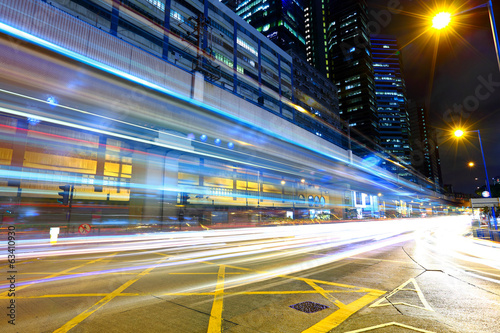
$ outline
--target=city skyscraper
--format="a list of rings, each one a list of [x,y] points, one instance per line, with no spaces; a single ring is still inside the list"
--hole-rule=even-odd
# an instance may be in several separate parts
[[[367,4],[365,0],[346,1],[342,0],[331,0],[327,10],[327,19],[329,23],[327,31],[327,42],[329,61],[330,78],[338,87],[340,113],[342,118],[348,122],[349,126],[358,130],[351,133],[352,137],[370,149],[378,150],[379,137],[375,90],[375,85],[368,26]],[[353,149],[354,154],[364,155],[367,151]]]
[[[326,10],[329,4],[329,0],[308,0],[305,4],[304,12],[305,26],[306,54],[306,59],[309,64],[328,77],[330,76],[329,69],[328,53],[326,36],[327,28],[327,21]]]
[[[408,109],[410,120],[411,137],[410,142],[412,148],[411,161],[412,167],[436,184],[435,187],[442,186],[442,182],[441,163],[439,155],[439,147],[435,130],[430,126],[428,110],[424,107],[419,105],[414,101],[409,101],[408,105],[409,105]]]
[[[409,130],[409,118],[407,108],[407,98],[406,87],[403,72],[402,59],[396,38],[393,36],[371,36],[371,45],[376,89],[377,106],[379,121],[380,144],[384,151],[399,158],[406,164],[410,164],[410,159],[411,151],[409,139],[410,135]],[[386,166],[391,171],[400,173],[397,166],[391,163]]]
[[[236,8],[236,13],[251,25],[271,40],[282,49],[285,51],[292,49],[298,54],[305,59],[305,46],[306,42],[305,37],[304,6],[304,0],[271,0],[267,1],[257,0],[248,0],[239,3]]]

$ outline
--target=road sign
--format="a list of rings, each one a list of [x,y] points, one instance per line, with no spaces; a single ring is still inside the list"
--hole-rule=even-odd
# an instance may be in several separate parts
[[[78,228],[80,234],[85,235],[89,233],[91,229],[91,226],[88,224],[83,224],[79,226],[79,230]]]

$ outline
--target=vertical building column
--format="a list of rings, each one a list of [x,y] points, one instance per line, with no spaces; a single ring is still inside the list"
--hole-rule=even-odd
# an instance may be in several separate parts
[[[12,155],[10,165],[13,169],[17,170],[22,171],[24,164],[26,149],[28,133],[28,123],[26,119],[17,119],[17,124],[14,138],[12,146]],[[21,202],[21,197],[22,193],[21,184],[22,178],[8,180],[7,185],[13,187],[17,187],[17,203],[20,204]]]
[[[13,149],[11,161],[11,167],[21,168],[23,167],[27,141],[28,131],[28,122],[24,119],[18,119],[16,129],[15,136],[12,147]]]
[[[165,0],[165,11],[163,29],[164,27],[163,43],[163,47],[162,58],[166,60],[168,60],[169,43],[170,25],[170,14],[171,0]]]
[[[142,222],[148,223],[169,221],[170,218],[175,219],[178,215],[177,199],[179,191],[178,185],[179,158],[182,153],[177,151],[152,148],[145,151],[135,151],[133,156],[132,165],[132,175],[130,189],[130,194],[129,217],[130,221],[135,223]]]
[[[162,223],[166,221],[172,221],[178,218],[181,214],[185,216],[184,208],[180,207],[177,207],[177,201],[178,193],[180,192],[178,180],[179,166],[179,160],[182,154],[182,152],[171,150],[165,154],[163,169],[163,182],[161,208],[160,220]],[[199,181],[202,182],[203,178]]]
[[[106,150],[107,138],[103,135],[99,135],[99,141],[97,151],[97,157],[96,170],[95,179],[94,192],[103,192],[103,180],[105,167],[106,155]]]
[[[112,35],[117,36],[117,32],[119,20],[119,14],[120,16],[119,10],[120,4],[118,0],[113,0],[112,5],[111,21],[110,32]]]
[[[199,186],[202,187],[204,186],[204,168],[205,160],[204,158],[200,158],[199,167]]]

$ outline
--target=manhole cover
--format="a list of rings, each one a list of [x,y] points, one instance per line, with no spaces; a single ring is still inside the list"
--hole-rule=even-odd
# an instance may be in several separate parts
[[[309,301],[305,301],[307,302],[303,302],[292,305],[290,307],[299,311],[307,313],[314,313],[320,311],[324,309],[329,308],[328,306],[313,302]]]

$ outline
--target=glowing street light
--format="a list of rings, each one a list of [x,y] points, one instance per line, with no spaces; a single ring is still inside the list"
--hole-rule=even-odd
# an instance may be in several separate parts
[[[457,14],[454,12],[453,16],[462,14],[471,10],[483,7],[487,7],[490,21],[494,44],[498,67],[500,68],[500,39],[498,35],[496,20],[494,14],[493,4],[493,0],[489,0],[483,4]],[[432,28],[439,30],[449,27],[452,20],[452,13],[441,11],[443,12],[439,12],[432,17]],[[495,6],[499,6],[496,3]]]
[[[447,12],[441,12],[437,14],[436,14],[433,19],[432,21],[433,25],[432,25],[434,29],[440,30],[448,26],[451,21],[451,14]]]
[[[462,137],[464,135],[464,131],[460,129],[456,129],[454,133],[455,137]]]
[[[473,166],[474,168],[475,163],[474,165],[474,161],[473,163],[472,161],[468,163],[468,166],[472,168]]]
[[[488,174],[487,171],[484,153],[483,149],[479,130],[472,130],[466,132],[477,132],[481,151],[483,160],[483,163],[485,170],[486,181],[487,191],[484,191],[483,194],[484,197],[491,197],[491,192]],[[463,136],[465,133],[462,129],[458,129],[454,131],[454,135],[458,138]],[[492,216],[494,223],[495,230],[498,230],[497,222],[494,209],[492,209]],[[470,161],[469,166],[471,166],[470,163],[474,163]]]

